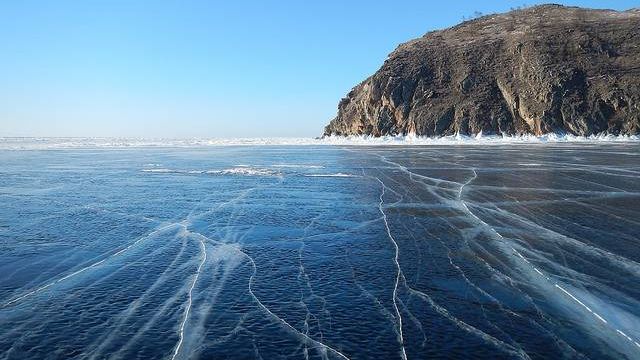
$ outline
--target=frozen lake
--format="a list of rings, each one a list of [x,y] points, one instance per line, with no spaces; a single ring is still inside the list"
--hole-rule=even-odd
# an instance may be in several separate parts
[[[422,359],[426,358],[545,359],[640,359],[640,143],[587,143],[473,146],[216,146],[33,150],[0,150],[0,359],[48,358],[177,359],[195,358],[236,359]]]

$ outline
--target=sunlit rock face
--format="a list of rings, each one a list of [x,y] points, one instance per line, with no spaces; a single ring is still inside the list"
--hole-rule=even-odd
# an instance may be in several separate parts
[[[622,12],[610,10],[595,10],[555,5],[543,5],[501,14],[485,16],[442,31],[435,31],[401,45],[393,52],[376,73],[358,85],[339,103],[337,115],[325,129],[325,135],[346,135],[363,134],[376,136],[413,133],[430,136],[477,133],[515,135],[525,134],[566,133],[577,135],[608,134],[639,134],[640,128],[640,11],[636,9]]]

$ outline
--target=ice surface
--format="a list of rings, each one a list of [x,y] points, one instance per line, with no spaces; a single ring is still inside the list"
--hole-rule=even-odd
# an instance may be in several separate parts
[[[311,174],[307,174],[304,176],[313,177],[350,177],[359,176],[357,175],[344,173],[338,172],[340,173],[325,174],[317,173]]]
[[[148,173],[179,174],[195,175],[198,174],[221,175],[255,176],[279,176],[280,172],[271,169],[261,168],[254,168],[246,166],[236,167],[218,170],[184,170],[178,169],[156,168],[145,168],[140,171]]]
[[[325,145],[356,146],[387,146],[394,145],[398,146],[441,145],[480,145],[567,143],[635,142],[640,141],[640,136],[594,135],[587,137],[568,135],[549,134],[540,136],[527,135],[519,136],[507,136],[485,135],[481,133],[474,136],[454,135],[434,138],[411,135],[374,137],[368,136],[333,136],[322,138],[220,138],[165,139],[107,138],[30,138],[0,137],[0,150],[80,149],[121,148],[172,147],[187,148],[193,147],[246,146],[321,146]],[[298,164],[279,164],[285,166],[298,167]]]
[[[0,161],[0,358],[112,358],[413,359],[432,358],[639,359],[640,349],[640,142],[593,140],[481,145],[463,139],[464,146],[437,143],[399,146],[253,146],[184,146],[112,145],[59,146],[59,140],[43,139],[40,147],[29,145],[24,152],[3,142]]]

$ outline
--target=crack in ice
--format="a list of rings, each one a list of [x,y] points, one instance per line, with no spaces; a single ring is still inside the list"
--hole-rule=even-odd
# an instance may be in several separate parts
[[[397,269],[395,282],[393,292],[393,304],[398,323],[398,334],[401,347],[401,356],[403,360],[407,360],[406,349],[405,351],[402,323],[402,318],[397,303],[398,298],[397,293],[401,272],[401,268],[399,262],[399,248],[397,243],[391,233],[386,214],[383,209],[384,197],[386,186],[380,179],[376,177],[376,180],[381,184],[382,188],[380,196],[379,210],[382,215],[386,230],[388,236],[394,246],[395,251],[394,260]]]
[[[200,237],[199,239],[201,250],[202,255],[201,260],[197,269],[192,283],[188,292],[188,297],[187,304],[182,322],[180,327],[179,334],[179,340],[171,359],[174,360],[177,356],[181,348],[183,342],[184,336],[184,329],[190,313],[192,302],[192,296],[193,290],[198,280],[202,268],[207,258],[205,242]]]
[[[481,219],[470,210],[462,196],[465,186],[467,185],[477,178],[477,173],[475,169],[471,169],[474,175],[461,186],[458,197],[462,206],[469,214],[473,218],[481,225],[487,228],[492,233],[502,240],[506,239],[491,226]],[[568,291],[562,287],[558,283],[554,283],[554,286],[560,290],[568,296],[575,302],[583,307],[593,315],[597,319],[607,325],[610,324],[602,316],[592,310],[585,304]],[[519,257],[536,271],[548,280],[550,280],[550,278],[542,273],[539,269],[535,268],[521,253],[512,246],[510,247],[518,257]],[[623,335],[627,340],[640,347],[638,343],[629,337],[623,332],[618,329],[614,329],[619,333]]]
[[[102,264],[108,260],[118,256],[136,245],[142,241],[158,234],[169,228],[176,226],[180,226],[180,224],[173,223],[155,230],[139,238],[135,241],[127,246],[108,256],[99,261],[93,263],[62,277],[12,299],[0,306],[2,308],[9,306],[32,295],[34,295],[55,285],[69,279],[86,271],[96,267]]]
[[[238,251],[248,259],[252,265],[253,269],[253,272],[249,279],[248,290],[249,293],[259,306],[261,308],[268,314],[284,325],[287,328],[296,334],[300,335],[305,341],[309,341],[322,349],[329,350],[340,357],[344,359],[349,360],[349,358],[341,352],[326,344],[320,341],[316,340],[312,338],[308,335],[298,330],[285,320],[274,313],[265,305],[262,302],[255,294],[252,287],[255,277],[257,273],[257,266],[253,258],[239,248],[235,248]]]

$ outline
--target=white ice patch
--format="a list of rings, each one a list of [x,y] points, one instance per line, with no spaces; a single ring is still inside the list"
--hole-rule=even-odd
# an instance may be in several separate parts
[[[246,176],[278,176],[282,175],[279,172],[268,169],[247,167],[236,167],[222,170],[210,170],[205,173],[210,174],[233,175]]]
[[[324,168],[324,166],[318,165],[297,164],[273,164],[275,165],[271,165],[271,167],[280,168],[294,168],[313,169],[319,169]]]
[[[558,143],[627,142],[640,142],[640,136],[593,135],[588,137],[570,135],[548,134],[540,136],[529,135],[515,136],[487,135],[479,134],[475,136],[455,135],[439,137],[424,137],[409,134],[404,136],[384,136],[380,137],[364,136],[332,136],[321,138],[239,138],[217,139],[173,139],[107,138],[32,138],[0,137],[0,150],[75,149],[116,148],[163,147],[198,147],[221,146],[268,146],[335,145],[341,146],[412,145],[470,145],[489,144],[502,145],[507,144]]]
[[[240,167],[236,167],[220,170],[182,170],[161,168],[159,169],[143,169],[140,171],[147,173],[164,173],[179,174],[196,175],[200,174],[242,176],[281,176],[280,172],[262,168]]]
[[[306,174],[303,176],[308,177],[357,177],[357,175],[342,173],[335,173],[333,174]]]
[[[155,173],[178,173],[182,171],[163,168],[155,168],[153,169],[143,169],[142,172]]]
[[[598,135],[594,135],[586,137],[582,136],[549,134],[539,136],[531,135],[512,136],[492,135],[483,135],[481,133],[474,136],[468,136],[459,134],[439,137],[427,137],[414,135],[398,136],[384,136],[380,137],[364,136],[332,136],[316,140],[319,142],[334,145],[360,145],[364,146],[383,145],[494,145],[517,144],[573,143],[622,142],[636,142],[640,140],[640,136],[636,135],[630,136]]]

